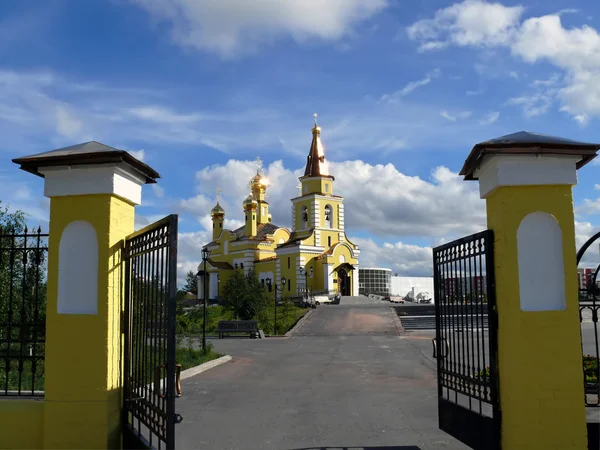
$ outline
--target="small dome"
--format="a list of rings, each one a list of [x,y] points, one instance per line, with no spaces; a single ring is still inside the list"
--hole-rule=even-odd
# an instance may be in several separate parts
[[[224,213],[226,212],[224,210],[219,203],[218,201],[217,204],[213,207],[211,211],[211,215],[225,214]]]
[[[265,189],[266,187],[266,178],[262,175],[257,172],[257,174],[251,179],[250,184],[252,189],[260,188]]]
[[[258,203],[252,194],[249,194],[246,198],[243,203],[245,205],[256,203]]]

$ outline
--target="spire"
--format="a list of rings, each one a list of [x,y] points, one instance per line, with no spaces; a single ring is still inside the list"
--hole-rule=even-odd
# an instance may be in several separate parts
[[[315,124],[312,130],[313,137],[308,157],[307,158],[307,164],[305,170],[304,177],[319,177],[324,176],[329,177],[328,169],[328,165],[326,161],[320,136],[321,129],[317,123],[318,114],[313,114]]]

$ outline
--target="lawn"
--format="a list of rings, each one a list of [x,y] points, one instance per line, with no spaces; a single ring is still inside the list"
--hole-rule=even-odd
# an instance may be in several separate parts
[[[206,352],[204,352],[200,349],[187,348],[183,347],[178,347],[176,353],[176,359],[177,363],[182,365],[182,370],[197,366],[206,362],[222,357],[223,355],[212,350],[212,343],[208,342]]]
[[[180,336],[197,336],[202,334],[203,314],[202,308],[197,308],[186,312],[181,311],[178,315],[177,319],[177,334]],[[303,308],[292,305],[282,305],[277,307],[277,335],[283,335],[293,327],[309,310],[309,308]],[[235,320],[235,317],[221,306],[213,306],[207,307],[207,311],[206,331],[208,336],[217,336],[217,329],[219,320]],[[264,331],[266,335],[272,335],[274,322],[274,308],[269,308],[261,316],[257,318],[259,327]]]

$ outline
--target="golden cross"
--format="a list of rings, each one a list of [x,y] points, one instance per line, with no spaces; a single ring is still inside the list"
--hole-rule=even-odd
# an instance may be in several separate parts
[[[317,122],[318,114],[316,113],[313,114],[315,125],[316,126],[317,126]]]
[[[262,168],[262,159],[261,161],[260,157],[257,157],[255,161],[256,161],[257,171],[258,174]]]
[[[216,191],[216,197],[217,203],[220,202],[221,198],[221,192],[222,192],[220,188],[217,188]]]

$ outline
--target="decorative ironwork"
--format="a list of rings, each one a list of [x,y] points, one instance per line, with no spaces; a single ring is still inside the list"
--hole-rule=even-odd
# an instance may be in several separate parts
[[[433,249],[436,328],[436,337],[433,341],[434,358],[437,358],[439,427],[472,448],[491,450],[499,448],[500,415],[498,391],[497,347],[497,318],[495,310],[495,295],[493,231],[488,230],[456,240]]]
[[[31,233],[26,227],[22,230],[0,230],[0,395],[9,396],[44,396],[44,370],[46,323],[46,279],[47,269],[46,264],[48,248],[48,234],[42,234],[41,227]]]
[[[600,270],[600,264],[594,269],[578,269],[579,299],[579,315],[581,327],[583,362],[584,399],[587,413],[588,441],[588,448],[595,449],[600,448],[600,422],[598,412],[595,408],[600,408],[600,328],[598,319],[600,311],[600,288],[598,284],[598,274]],[[594,242],[600,238],[599,232],[588,240],[580,249],[577,254],[577,265],[579,265],[586,251]]]
[[[179,394],[177,375],[180,371],[175,362],[175,334],[177,255],[177,215],[171,215],[131,235],[126,239],[124,251],[125,273],[125,315],[124,319],[125,345],[124,371],[125,375],[124,424],[124,448],[143,448],[174,449],[175,424],[181,421],[181,417],[175,413],[175,399]]]

